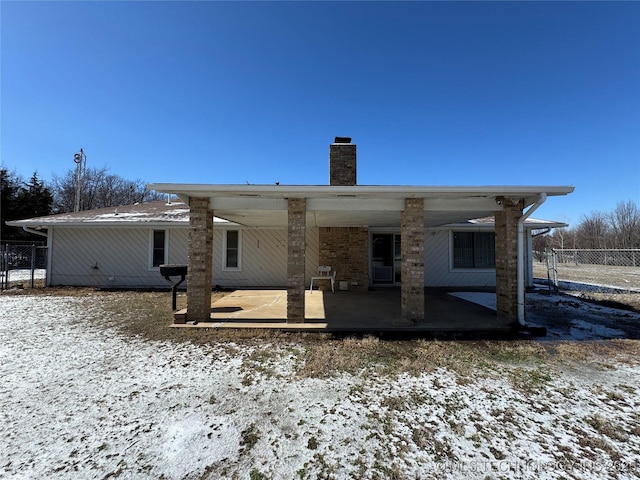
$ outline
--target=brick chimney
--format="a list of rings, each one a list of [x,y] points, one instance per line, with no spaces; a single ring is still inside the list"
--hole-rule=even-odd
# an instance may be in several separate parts
[[[356,186],[356,145],[351,143],[351,137],[335,137],[334,143],[330,145],[329,161],[330,165],[330,186]]]

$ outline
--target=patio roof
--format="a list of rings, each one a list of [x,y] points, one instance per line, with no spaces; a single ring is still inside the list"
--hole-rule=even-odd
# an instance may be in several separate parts
[[[66,213],[6,222],[10,226],[24,226],[37,229],[44,229],[57,226],[66,227],[94,227],[98,226],[125,227],[144,225],[151,227],[181,226],[187,228],[189,223],[189,207],[181,201],[168,203],[163,201],[153,202],[104,208],[71,213]],[[494,229],[494,220],[493,216],[469,219],[449,224],[442,225],[441,228],[477,229]],[[534,230],[539,229],[566,227],[567,223],[531,218],[526,218],[525,228]],[[213,219],[216,227],[224,226],[232,228],[239,225],[217,217]]]
[[[216,216],[245,226],[256,227],[286,227],[288,219],[287,198],[306,198],[307,226],[316,227],[364,226],[369,227],[398,227],[406,198],[424,198],[424,223],[426,227],[434,227],[489,216],[502,209],[500,202],[501,197],[525,200],[525,208],[532,204],[544,193],[548,196],[567,195],[575,189],[570,186],[375,186],[282,185],[231,185],[154,183],[146,187],[161,192],[175,194],[188,204],[190,197],[207,197]]]

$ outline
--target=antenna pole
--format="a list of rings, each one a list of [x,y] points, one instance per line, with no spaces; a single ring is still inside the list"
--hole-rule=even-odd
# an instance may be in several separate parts
[[[81,147],[80,152],[74,154],[74,161],[76,164],[76,183],[75,206],[74,211],[79,213],[81,207],[82,182],[84,177],[86,160],[86,156]]]

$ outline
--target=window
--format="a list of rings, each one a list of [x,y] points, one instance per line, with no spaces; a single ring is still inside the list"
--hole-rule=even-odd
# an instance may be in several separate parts
[[[165,230],[152,230],[150,241],[150,258],[149,265],[151,269],[157,269],[162,264],[167,263],[167,244],[166,246],[167,238]]]
[[[225,230],[223,238],[223,270],[241,270],[241,231],[237,230]]]
[[[495,232],[453,232],[453,268],[495,268]]]

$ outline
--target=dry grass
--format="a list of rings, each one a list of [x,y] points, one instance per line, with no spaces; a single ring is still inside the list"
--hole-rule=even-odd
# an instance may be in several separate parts
[[[580,298],[608,307],[629,310],[640,312],[640,293],[608,293],[586,292],[580,295]]]
[[[606,341],[580,342],[561,342],[545,344],[546,348],[551,355],[559,360],[578,361],[583,362],[596,363],[598,359],[602,360],[615,359],[618,361],[625,361],[632,362],[640,358],[640,341],[623,339],[613,339]]]
[[[561,263],[557,265],[558,273],[558,279],[568,281],[583,283],[590,283],[598,285],[609,285],[618,287],[622,289],[635,289],[640,290],[640,282],[639,267],[627,266],[618,266],[591,264],[582,264],[578,265],[566,263]],[[538,262],[534,262],[534,276],[541,278],[547,278],[547,269],[545,264]]]
[[[627,293],[603,293],[595,291],[591,288],[587,288],[579,294],[580,298],[607,306],[640,312],[640,293],[632,293],[629,289],[640,290],[640,267],[616,267],[601,265],[586,265],[574,266],[562,263],[558,268],[558,280],[563,281],[568,281],[580,283],[591,283],[597,285],[610,285],[627,291]],[[547,278],[547,273],[545,265],[537,262],[534,265],[534,275],[538,278]]]
[[[103,291],[86,288],[48,288],[39,290],[22,290],[6,291],[2,294],[22,295],[79,296],[84,297],[91,296],[108,314],[101,318],[89,318],[93,324],[117,328],[125,335],[155,341],[186,342],[197,344],[225,343],[251,345],[272,345],[295,352],[298,376],[324,378],[342,373],[361,374],[372,373],[394,375],[401,373],[416,375],[442,367],[456,373],[461,384],[474,376],[499,372],[504,365],[521,366],[520,375],[513,379],[515,385],[547,381],[540,369],[559,363],[588,362],[594,365],[606,364],[613,360],[635,362],[640,356],[640,342],[632,340],[616,340],[593,342],[544,342],[511,340],[497,341],[382,340],[375,336],[338,338],[326,333],[310,332],[285,332],[277,330],[225,329],[169,329],[172,319],[170,291],[141,292],[137,291]],[[186,295],[182,292],[178,297],[178,309],[186,305]],[[213,299],[220,298],[227,294],[213,292]],[[260,358],[246,360],[258,364]]]

